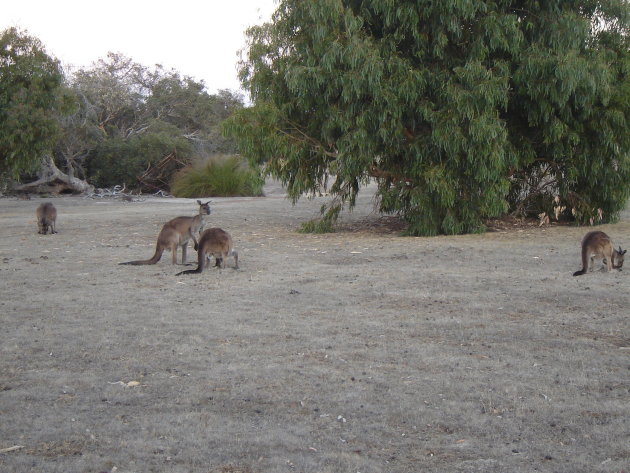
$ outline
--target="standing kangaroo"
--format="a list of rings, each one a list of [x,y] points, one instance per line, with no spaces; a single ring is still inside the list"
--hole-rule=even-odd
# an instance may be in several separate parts
[[[158,236],[155,253],[152,258],[145,260],[139,260],[120,263],[126,265],[147,265],[156,264],[160,259],[165,249],[169,249],[172,253],[172,264],[177,264],[177,247],[182,247],[182,264],[186,264],[186,260],[187,246],[190,239],[192,239],[196,249],[198,244],[196,236],[200,234],[205,224],[204,217],[211,214],[210,201],[203,203],[197,199],[199,206],[199,214],[193,217],[180,216],[173,219],[164,224]]]
[[[624,256],[627,250],[618,249],[614,249],[611,241],[606,233],[599,231],[591,231],[586,234],[582,241],[582,269],[573,273],[573,277],[585,274],[587,270],[593,271],[594,260],[596,257],[601,258],[607,266],[609,273],[613,269],[621,269],[624,261]]]
[[[52,203],[48,202],[40,204],[36,210],[36,214],[38,226],[38,234],[47,234],[49,228],[52,235],[56,233],[56,221],[57,213],[56,209]]]
[[[200,238],[198,245],[195,246],[198,252],[198,267],[194,270],[185,270],[175,275],[201,273],[206,265],[206,260],[213,255],[217,260],[217,265],[224,269],[226,265],[226,258],[232,256],[235,262],[234,269],[238,269],[238,254],[233,248],[233,240],[229,233],[219,228],[211,228],[204,231]]]

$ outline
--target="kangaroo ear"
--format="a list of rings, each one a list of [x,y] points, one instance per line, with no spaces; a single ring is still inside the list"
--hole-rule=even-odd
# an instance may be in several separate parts
[[[201,201],[199,200],[197,200],[197,202],[199,205],[203,205]]]

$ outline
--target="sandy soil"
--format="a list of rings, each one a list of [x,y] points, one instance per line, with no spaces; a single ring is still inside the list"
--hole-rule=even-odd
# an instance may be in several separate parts
[[[248,473],[271,472],[630,472],[630,380],[629,271],[571,276],[580,267],[579,246],[585,227],[522,227],[466,237],[400,238],[392,221],[374,214],[369,191],[360,196],[355,212],[343,214],[340,232],[323,235],[296,234],[299,223],[316,216],[325,196],[291,205],[278,186],[267,186],[267,197],[214,199],[209,226],[221,226],[233,235],[240,257],[240,270],[212,268],[200,275],[174,276],[184,267],[172,265],[167,253],[156,266],[118,266],[118,262],[151,257],[160,226],[171,217],[196,213],[194,200],[151,198],[136,202],[66,197],[50,199],[58,209],[58,235],[37,235],[34,210],[43,200],[0,199],[0,472],[199,472]],[[630,215],[627,211],[619,224],[600,227],[619,244],[630,247]],[[197,258],[191,247],[188,260]]]

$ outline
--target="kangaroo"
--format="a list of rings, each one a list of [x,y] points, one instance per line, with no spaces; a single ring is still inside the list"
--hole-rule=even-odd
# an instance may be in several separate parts
[[[200,234],[205,224],[204,217],[211,214],[210,201],[203,203],[197,199],[199,206],[199,214],[193,217],[180,216],[173,219],[164,224],[158,236],[155,253],[152,258],[145,260],[140,260],[118,263],[122,265],[147,265],[156,264],[160,259],[165,249],[169,249],[172,254],[172,264],[177,264],[177,247],[182,247],[182,264],[186,264],[186,260],[187,246],[190,239],[192,239],[196,249],[198,244],[196,236]]]
[[[606,233],[599,231],[591,231],[586,234],[582,241],[582,269],[573,273],[573,277],[585,274],[587,270],[593,271],[594,260],[596,257],[601,258],[606,265],[609,272],[613,269],[621,269],[624,261],[624,256],[627,250],[618,249],[614,249],[611,241]],[[590,259],[590,267],[589,264],[589,257]]]
[[[206,260],[213,256],[216,258],[216,265],[223,269],[226,265],[226,261],[227,257],[232,256],[235,262],[234,269],[238,269],[238,254],[233,248],[233,240],[229,233],[219,228],[211,228],[204,231],[201,236],[198,245],[195,246],[198,252],[198,267],[194,270],[187,270],[176,274],[176,275],[200,273],[203,271],[206,264]]]
[[[36,210],[36,214],[38,226],[38,233],[46,235],[50,228],[50,233],[53,234],[57,233],[56,230],[56,221],[57,213],[56,209],[52,203],[48,202],[40,204]]]

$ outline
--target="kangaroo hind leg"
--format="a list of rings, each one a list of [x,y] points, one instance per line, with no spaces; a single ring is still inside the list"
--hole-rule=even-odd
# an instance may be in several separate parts
[[[172,254],[172,264],[175,265],[177,264],[177,251],[178,245],[175,243],[174,243],[170,245],[170,249]]]
[[[186,244],[182,246],[182,263],[183,265],[187,264],[187,248],[188,244],[186,242]]]

